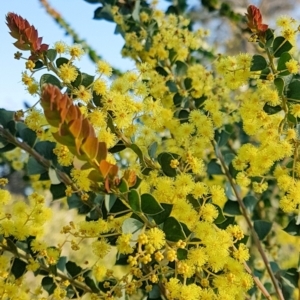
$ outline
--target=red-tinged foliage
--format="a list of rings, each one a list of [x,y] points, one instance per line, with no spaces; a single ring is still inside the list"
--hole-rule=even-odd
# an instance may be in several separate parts
[[[247,10],[246,16],[248,19],[248,26],[253,33],[260,34],[265,33],[268,28],[268,25],[262,23],[262,16],[259,9],[255,6],[254,5],[250,5]]]
[[[67,146],[72,153],[80,160],[87,161],[92,165],[97,167],[98,171],[100,171],[102,178],[107,178],[114,179],[118,171],[118,167],[106,161],[107,153],[107,148],[105,142],[99,142],[94,130],[88,119],[83,116],[78,106],[74,105],[72,100],[68,96],[67,94],[62,94],[59,88],[50,84],[46,84],[43,88],[41,99],[41,106],[43,107],[45,116],[49,124],[59,129],[57,132],[53,134],[54,138],[60,143]]]
[[[36,56],[40,53],[48,50],[49,45],[45,44],[42,44],[42,37],[38,37],[38,31],[25,19],[18,15],[14,13],[8,13],[6,17],[7,25],[9,27],[11,36],[18,40],[14,44],[18,49],[23,50],[31,50],[32,54]]]

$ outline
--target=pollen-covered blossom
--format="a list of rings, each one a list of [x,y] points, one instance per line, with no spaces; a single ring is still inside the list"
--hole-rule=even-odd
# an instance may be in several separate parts
[[[118,237],[116,244],[118,251],[123,254],[129,254],[133,252],[134,250],[131,245],[130,243],[131,241],[132,234],[128,233],[127,234],[123,233]]]
[[[95,278],[98,282],[103,281],[106,275],[107,269],[103,264],[100,264],[98,263],[94,265],[92,269],[92,273]]]
[[[73,59],[74,58],[80,59],[81,57],[84,53],[84,51],[81,45],[79,44],[75,44],[71,46],[69,46],[68,51],[70,55],[71,55]]]
[[[212,204],[211,203],[207,203],[203,205],[200,210],[200,215],[201,219],[210,223],[212,223],[218,216],[218,211],[216,207]]]
[[[292,59],[285,63],[286,66],[288,71],[292,74],[297,74],[299,71],[299,65],[298,61],[297,61],[293,59]]]
[[[54,154],[56,154],[58,159],[59,164],[63,166],[69,166],[73,163],[74,157],[74,156],[69,150],[66,146],[58,144],[56,144],[56,146],[53,150]]]
[[[108,77],[110,77],[112,73],[112,69],[111,67],[107,62],[103,61],[98,61],[97,64],[96,72],[100,74],[102,74]]]
[[[157,250],[161,249],[164,246],[165,242],[165,233],[160,229],[156,227],[154,228],[152,228],[146,231],[146,234],[148,239],[148,243],[150,244]]]
[[[54,47],[54,49],[58,52],[56,53],[61,54],[66,53],[68,48],[65,42],[61,41],[57,41],[59,42],[55,42]]]
[[[105,239],[101,239],[93,242],[91,246],[92,246],[93,253],[100,258],[104,258],[109,252],[111,248],[107,241]]]
[[[86,103],[88,103],[92,98],[92,94],[89,88],[88,90],[85,86],[81,85],[78,88],[73,91],[74,95],[75,95],[80,99]]]
[[[63,63],[59,68],[58,73],[59,77],[63,80],[63,82],[67,83],[71,83],[73,81],[77,78],[78,72],[75,66],[72,66],[74,65]]]

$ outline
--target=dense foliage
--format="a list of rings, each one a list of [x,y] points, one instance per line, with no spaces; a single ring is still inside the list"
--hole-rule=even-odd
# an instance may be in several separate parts
[[[84,73],[78,61],[85,51],[80,44],[68,45],[59,40],[53,47],[43,43],[35,27],[14,12],[6,15],[7,25],[18,49],[14,58],[26,61],[21,80],[29,93],[39,101],[27,110],[9,111],[0,108],[1,165],[12,171],[24,170],[24,179],[33,191],[26,199],[21,199],[4,187],[9,183],[4,175],[0,180],[0,299],[166,299],[180,300],[249,299],[299,299],[299,239],[291,236],[300,236],[300,161],[298,151],[299,144],[300,92],[299,63],[297,59],[296,37],[300,29],[296,20],[286,16],[278,18],[275,30],[264,24],[260,10],[252,5],[245,9],[246,17],[236,14],[226,5],[210,8],[243,26],[250,43],[255,46],[256,54],[242,53],[235,56],[217,55],[207,41],[208,29],[195,28],[185,16],[186,2],[170,5],[166,12],[158,10],[155,2],[105,0],[95,12],[95,19],[105,19],[116,23],[116,31],[124,37],[123,56],[132,58],[137,68],[123,74],[91,52],[90,56],[95,62],[95,74]]]

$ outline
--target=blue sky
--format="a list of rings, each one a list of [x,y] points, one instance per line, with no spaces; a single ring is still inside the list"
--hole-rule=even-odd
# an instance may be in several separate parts
[[[12,43],[16,41],[10,36],[8,28],[5,23],[5,15],[9,12],[13,12],[25,18],[38,29],[39,35],[43,37],[43,42],[52,46],[57,41],[63,40],[68,44],[72,43],[71,38],[65,35],[63,31],[46,12],[38,0],[11,0],[9,1],[1,1],[0,14],[2,20],[0,24],[1,50],[0,48],[1,58],[0,87],[1,87],[0,102],[0,108],[12,110],[17,110],[23,108],[23,102],[25,101],[31,104],[36,102],[37,98],[33,97],[26,92],[24,86],[21,81],[21,74],[25,69],[25,60],[14,60],[14,54],[17,50]],[[120,52],[123,45],[123,41],[121,35],[114,35],[115,24],[104,21],[93,20],[93,12],[99,6],[90,4],[82,0],[50,0],[49,3],[64,16],[67,22],[74,28],[81,38],[84,38],[102,57],[113,65],[122,70],[132,69],[133,64],[130,60],[126,60],[121,57]],[[94,65],[86,56],[76,65],[83,71],[90,74],[94,74]],[[28,58],[29,52],[24,52],[24,56]],[[37,73],[37,80],[42,73]]]

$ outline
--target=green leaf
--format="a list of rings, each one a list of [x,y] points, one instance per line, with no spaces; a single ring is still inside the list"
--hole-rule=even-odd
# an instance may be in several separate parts
[[[60,257],[59,258],[59,259],[56,265],[57,265],[57,267],[60,271],[65,272],[66,268],[67,257],[66,256],[62,256]]]
[[[267,66],[267,62],[265,58],[263,56],[259,55],[254,55],[252,59],[252,64],[250,70],[251,71],[260,71],[266,68]]]
[[[1,108],[0,111],[0,124],[5,128],[7,128],[7,124],[11,121],[14,120],[14,111],[9,111]]]
[[[162,224],[170,215],[172,211],[173,206],[172,204],[164,203],[160,203],[163,209],[163,211],[157,214],[152,216],[153,219],[157,225]]]
[[[77,69],[78,74],[75,80],[71,82],[71,85],[75,88],[77,88],[81,85],[82,81],[82,73],[78,70]]]
[[[23,128],[25,129],[20,130],[19,135],[22,140],[31,147],[33,147],[36,141],[37,137],[35,131],[32,130],[28,128]],[[18,127],[18,122],[17,124],[17,129]]]
[[[249,213],[252,213],[258,201],[256,197],[249,195],[250,196],[246,196],[243,200],[244,204],[247,209]]]
[[[56,61],[56,65],[58,69],[61,65],[65,64],[68,64],[69,63],[69,59],[63,57],[59,57]]]
[[[113,16],[111,10],[111,5],[106,5],[102,7],[98,7],[94,12],[94,19],[102,20],[103,19],[110,22],[113,22]]]
[[[292,219],[287,226],[283,230],[289,234],[295,236],[300,236],[300,224],[297,224],[297,220],[296,219]]]
[[[277,70],[279,71],[283,71],[285,72],[280,72],[279,76],[285,76],[290,74],[291,73],[287,70],[286,63],[287,62],[292,59],[292,56],[287,52],[285,52],[281,54],[279,59],[278,61]]]
[[[151,194],[147,193],[141,195],[141,206],[142,212],[148,215],[155,215],[163,211],[163,207],[160,204]]]
[[[148,295],[147,300],[163,300],[163,298],[161,296],[161,292],[160,288],[157,284],[153,284],[152,290],[150,291]]]
[[[27,263],[18,258],[15,258],[11,261],[13,262],[11,268],[11,272],[14,276],[16,280],[17,279],[21,277],[26,271],[26,269]]]
[[[144,156],[142,151],[136,144],[132,144],[128,147],[131,149],[136,153],[140,161],[140,163],[143,167],[145,165]]]
[[[190,112],[187,110],[183,109],[179,111],[178,118],[179,119],[181,124],[183,123],[187,123],[188,121],[189,116]]]
[[[4,153],[12,150],[16,148],[16,147],[15,145],[10,143],[6,143],[5,146],[0,148],[0,153]]]
[[[51,184],[50,189],[51,195],[52,193],[53,200],[61,199],[62,198],[66,196],[65,192],[66,188],[65,184],[63,183],[59,183],[61,184]]]
[[[54,49],[48,49],[46,55],[46,57],[50,60],[48,61],[52,62],[56,59],[57,53],[58,52]]]
[[[271,47],[272,44],[274,40],[274,30],[273,30],[269,28],[266,32],[265,34],[266,42],[267,40],[266,45],[267,47]]]
[[[273,52],[274,56],[278,58],[279,57],[283,54],[281,53],[287,52],[293,48],[292,44],[282,36],[278,36],[280,37],[276,37],[273,43]]]
[[[177,159],[179,156],[176,154],[169,153],[165,152],[158,154],[158,161],[161,166],[164,173],[169,177],[175,177],[176,175],[177,174],[175,169],[170,167],[171,161],[172,160]]]
[[[175,106],[181,106],[182,102],[184,98],[185,97],[181,96],[178,92],[173,96],[173,102]]]
[[[69,276],[75,277],[80,274],[83,269],[74,262],[70,261],[69,260],[66,264],[66,268],[67,272],[71,275]]]
[[[279,105],[275,106],[272,106],[266,103],[263,108],[263,109],[268,115],[272,115],[277,113],[281,111],[282,109],[283,108]]]
[[[81,84],[87,88],[91,85],[94,81],[95,76],[90,75],[86,73],[81,73],[82,77],[82,81]]]
[[[179,92],[178,91],[178,90],[177,86],[175,82],[171,80],[170,80],[166,82],[166,86],[168,87],[170,92],[173,93]]]
[[[122,178],[118,187],[119,191],[122,193],[127,193],[129,191],[129,187],[127,181],[123,178]]]
[[[282,95],[284,90],[285,84],[284,80],[281,78],[279,77],[275,79],[274,82],[275,85],[279,95],[281,96]]]
[[[142,211],[141,206],[141,199],[139,194],[137,190],[136,189],[132,189],[128,194],[128,199],[129,205],[135,213],[136,212],[140,212]]]
[[[158,143],[157,142],[153,142],[149,147],[148,152],[149,156],[154,159],[155,157],[156,159],[156,152],[158,147]]]
[[[38,162],[34,157],[30,156],[28,160],[27,167],[27,169],[28,175],[32,175],[41,174],[47,171],[47,169]]]
[[[220,147],[224,146],[227,142],[231,134],[232,133],[229,133],[225,130],[220,131],[222,132],[216,131],[215,132],[215,138],[214,138],[218,145]]]
[[[292,82],[288,85],[287,92],[287,96],[288,100],[292,101],[295,100],[296,102],[300,102],[297,100],[300,100],[300,81],[298,80],[296,80]]]
[[[188,67],[188,65],[184,62],[180,61],[176,61],[175,64],[176,65],[175,72],[177,76],[182,76],[186,74]]]
[[[54,152],[53,151],[57,143],[48,141],[43,141],[35,144],[34,149],[41,155],[45,158],[49,160],[53,159],[55,156]]]
[[[140,222],[140,221],[133,218],[129,218],[125,220],[122,225],[122,232],[125,233],[129,233],[134,234],[138,232],[143,228],[144,224],[145,223]]]
[[[291,268],[286,270],[285,270],[281,275],[285,282],[287,282],[291,287],[296,288],[298,285],[299,275],[299,271],[295,268]]]
[[[84,281],[88,287],[92,290],[93,293],[98,293],[99,291],[99,290],[96,285],[94,281],[94,279],[93,281],[90,277],[86,276]]]
[[[171,241],[176,242],[179,240],[185,240],[186,237],[183,229],[182,226],[179,221],[178,221],[173,217],[168,217],[165,221],[163,227],[163,231],[165,232],[166,238],[167,240]]]
[[[91,209],[88,205],[84,204],[84,203],[77,194],[72,194],[71,196],[67,198],[67,201],[69,209],[75,208],[77,209],[79,214],[87,214]]]
[[[188,77],[186,79],[185,77],[184,84],[186,90],[190,90],[192,87],[192,79]]]
[[[44,290],[48,292],[49,295],[53,294],[54,291],[57,286],[56,285],[54,282],[53,278],[48,276],[47,276],[42,279],[41,284]]]
[[[188,250],[187,249],[183,249],[179,248],[177,250],[177,256],[178,260],[183,260],[187,259],[188,254]]]
[[[216,159],[212,159],[208,164],[207,167],[207,171],[209,175],[218,175],[223,174],[223,172],[221,166],[218,164]]]
[[[218,212],[218,216],[215,220],[214,223],[216,224],[220,224],[226,221],[226,218],[224,217],[222,209],[218,206],[217,205],[213,205],[217,208]]]
[[[39,60],[35,62],[35,65],[33,69],[36,70],[41,69],[44,65],[42,61],[40,60]]]
[[[239,205],[237,201],[228,200],[225,204],[223,211],[226,214],[232,216],[240,215],[243,213],[241,213]]]
[[[169,75],[168,73],[163,67],[159,66],[154,69],[160,74],[160,75],[165,77]]]
[[[270,231],[272,227],[272,223],[270,222],[265,221],[261,220],[257,220],[255,221],[254,222],[254,229],[256,232],[260,240],[262,240],[267,236]]]
[[[115,196],[111,196],[107,199],[112,199],[107,201],[110,201],[107,203],[106,198],[105,201],[105,205],[106,205],[108,212],[112,213],[118,213],[118,216],[122,216],[126,214],[126,211],[128,211],[128,207],[118,198],[115,199]],[[122,212],[125,211],[125,213],[119,213]],[[108,203],[109,207],[107,207],[107,205]]]

